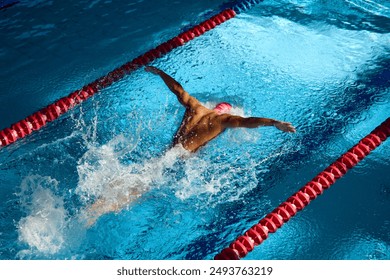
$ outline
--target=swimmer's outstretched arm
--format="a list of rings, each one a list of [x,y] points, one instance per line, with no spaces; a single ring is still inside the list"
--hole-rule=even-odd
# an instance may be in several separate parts
[[[146,68],[145,66],[145,71],[155,74],[160,76],[168,87],[177,97],[179,101],[183,106],[188,107],[194,107],[199,104],[199,101],[195,98],[189,95],[177,81],[167,74],[161,70],[155,67],[151,66],[147,66]]]
[[[260,126],[273,126],[282,131],[287,132],[292,132],[292,133],[296,132],[296,130],[292,125],[291,123],[276,120],[267,118],[249,117],[250,118],[239,117],[241,116],[227,115],[223,121],[224,126],[227,127],[239,127],[252,128],[256,128]]]

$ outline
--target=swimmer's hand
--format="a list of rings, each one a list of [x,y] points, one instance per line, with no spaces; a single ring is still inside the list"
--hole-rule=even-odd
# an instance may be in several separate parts
[[[146,72],[148,72],[158,75],[161,73],[161,70],[153,66],[146,66],[145,69]]]
[[[292,125],[291,123],[279,121],[275,123],[274,126],[280,130],[285,132],[289,132],[294,133],[296,132],[296,130]]]

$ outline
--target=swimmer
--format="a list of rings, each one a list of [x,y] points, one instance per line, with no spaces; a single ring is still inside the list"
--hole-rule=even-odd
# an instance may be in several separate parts
[[[295,128],[290,123],[267,118],[251,117],[245,118],[240,116],[228,114],[233,106],[225,102],[217,104],[212,110],[205,107],[194,97],[187,93],[179,83],[170,76],[161,70],[155,67],[147,66],[145,70],[156,75],[159,75],[171,91],[177,96],[178,100],[186,109],[182,122],[173,139],[173,145],[181,144],[185,149],[191,152],[195,152],[200,148],[229,128],[236,128],[240,127],[249,128],[255,128],[263,126],[272,126],[284,132],[296,132]]]
[[[229,113],[232,107],[230,104],[225,102],[217,104],[212,110],[205,107],[194,97],[188,94],[176,80],[161,70],[155,67],[149,66],[145,68],[146,71],[160,76],[171,91],[177,96],[178,100],[186,109],[182,122],[173,139],[173,146],[179,148],[183,148],[188,152],[195,152],[200,148],[229,128],[236,128],[240,127],[249,128],[255,128],[263,126],[273,126],[282,131],[287,132],[296,132],[295,128],[289,123],[267,118],[250,117],[246,118],[230,114]],[[128,194],[119,194],[115,197],[108,200],[100,197],[95,203],[88,208],[85,218],[88,226],[92,226],[101,215],[111,212],[118,212],[126,206],[138,199],[148,188],[147,184],[141,184],[138,186],[134,186]],[[125,182],[119,182],[115,180],[108,185],[109,189],[114,189],[119,185],[125,185]]]

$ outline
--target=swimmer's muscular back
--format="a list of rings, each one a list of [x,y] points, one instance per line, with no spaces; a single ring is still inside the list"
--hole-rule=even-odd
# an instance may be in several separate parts
[[[246,118],[229,114],[220,114],[201,105],[194,108],[187,109],[181,125],[174,138],[173,145],[180,144],[187,150],[194,152],[202,146],[203,146],[223,132],[227,128],[243,127],[248,128],[255,128],[261,126],[274,126],[286,132],[293,132],[296,130],[286,123],[280,122],[272,119],[252,117]]]
[[[211,110],[203,106],[198,100],[187,93],[177,81],[161,70],[154,67],[148,66],[144,70],[160,76],[172,92],[177,96],[178,100],[186,109],[181,125],[175,135],[173,145],[180,144],[187,150],[194,152],[202,146],[219,135],[227,128],[241,127],[254,128],[261,126],[274,126],[279,129],[286,132],[295,132],[295,128],[289,123],[278,121],[273,119],[252,117],[246,118],[225,113],[221,114],[214,110]]]
[[[187,108],[184,117],[180,126],[174,137],[173,145],[180,144],[188,151],[195,152],[199,148],[223,132],[225,128],[222,116],[211,110],[201,105],[194,108]]]

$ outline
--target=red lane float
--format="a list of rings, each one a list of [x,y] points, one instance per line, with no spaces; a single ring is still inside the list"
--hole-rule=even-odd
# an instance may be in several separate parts
[[[103,89],[118,81],[128,74],[141,67],[168,53],[174,49],[181,46],[197,37],[214,28],[224,22],[236,16],[236,12],[232,9],[226,9],[220,13],[184,32],[140,56],[110,72],[108,74],[85,86],[80,90],[75,91],[67,96],[60,99],[28,117],[14,124],[10,128],[6,128],[0,131],[0,147],[9,145],[21,138],[23,138],[35,131],[40,129],[48,123],[56,119],[71,109],[89,98]]]
[[[269,233],[273,233],[298,212],[308,205],[313,200],[320,195],[346,173],[349,169],[353,168],[356,164],[367,156],[370,152],[376,148],[390,136],[390,118],[380,125],[353,147],[344,154],[317,176],[275,209],[247,231],[243,235],[238,237],[229,247],[222,250],[221,253],[217,254],[214,259],[219,260],[237,260],[244,257],[258,245],[259,245],[268,237]]]

